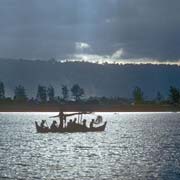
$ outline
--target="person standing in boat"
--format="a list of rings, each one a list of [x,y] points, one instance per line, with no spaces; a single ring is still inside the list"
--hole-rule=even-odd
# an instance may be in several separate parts
[[[51,116],[51,118],[58,117],[59,117],[60,125],[59,123],[59,128],[64,128],[64,120],[66,124],[66,118],[70,116],[82,114],[80,113],[76,113],[66,114],[65,115],[63,111],[59,111],[61,112],[56,116]],[[72,123],[77,124],[75,123],[76,121],[76,120]]]
[[[64,115],[65,114],[61,111],[59,114],[59,119],[60,121],[59,128],[63,128]]]

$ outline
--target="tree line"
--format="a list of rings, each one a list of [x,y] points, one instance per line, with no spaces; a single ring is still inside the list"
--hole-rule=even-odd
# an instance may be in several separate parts
[[[55,92],[54,87],[50,85],[51,86],[45,87],[47,86],[38,85],[36,96],[36,98],[29,99],[27,95],[25,87],[21,85],[16,86],[14,92],[14,96],[12,100],[18,102],[25,102],[29,100],[31,100],[44,103],[47,102],[54,102],[61,99],[61,101],[67,101],[70,99],[70,95],[75,101],[79,101],[85,93],[83,88],[78,85],[79,84],[74,84],[71,89],[67,89],[69,88],[65,85],[62,85],[61,89],[62,93],[62,98],[58,97],[55,96]],[[10,98],[6,98],[5,93],[5,87],[3,82],[0,82],[0,101],[6,100]]]
[[[177,88],[173,86],[170,86],[169,91],[168,98],[169,99],[165,100],[164,101],[170,104],[176,104],[174,105],[180,104],[180,89]],[[145,102],[144,97],[144,93],[141,89],[140,87],[135,87],[133,91],[134,102],[137,104],[141,104]],[[163,97],[161,93],[158,90],[156,97],[156,102],[163,102]]]
[[[62,96],[60,97],[55,96],[55,92],[54,87],[50,85],[50,86],[47,87],[42,85],[38,85],[37,90],[36,97],[34,98],[29,99],[24,86],[20,85],[16,86],[14,90],[14,94],[13,98],[7,97],[5,95],[5,88],[4,84],[1,80],[0,83],[0,102],[29,102],[33,102],[44,103],[49,102],[53,103],[58,102],[69,102],[71,101],[80,102],[85,94],[85,92],[83,88],[78,84],[74,84],[70,89],[66,85],[62,85],[61,90],[61,92]],[[133,101],[136,104],[144,104],[148,102],[146,101],[144,97],[144,93],[141,88],[137,86],[133,89],[132,96],[133,96],[132,100],[129,100],[125,98],[115,97],[90,97],[85,101],[88,103],[92,103],[96,104],[101,103],[122,103],[127,102],[129,103]],[[168,98],[165,100],[160,92],[157,92],[156,98],[154,99],[156,100],[151,103],[163,103],[176,104],[174,105],[180,104],[180,89],[177,88],[170,85]]]

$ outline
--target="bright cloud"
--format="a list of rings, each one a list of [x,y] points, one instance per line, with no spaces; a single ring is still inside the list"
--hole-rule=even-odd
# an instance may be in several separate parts
[[[75,45],[76,50],[79,51],[86,50],[90,48],[91,46],[89,44],[82,42],[76,42]]]
[[[173,62],[180,59],[180,34],[180,12],[178,8],[180,7],[180,0],[152,0],[76,0],[56,0],[52,1],[48,0],[33,0],[29,1],[11,0],[0,0],[0,20],[1,24],[0,33],[0,57],[9,58],[40,59],[48,59],[52,57],[60,57],[64,59],[73,54],[100,54],[103,56],[109,55],[113,59],[132,58],[142,58],[157,59],[160,61],[168,60]]]
[[[112,58],[114,59],[118,59],[123,57],[122,56],[124,55],[124,52],[122,48],[116,51],[116,52],[112,54]]]

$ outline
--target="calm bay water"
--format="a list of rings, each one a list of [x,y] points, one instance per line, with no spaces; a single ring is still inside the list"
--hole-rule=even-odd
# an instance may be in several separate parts
[[[107,127],[105,132],[73,133],[58,134],[54,133],[44,134],[38,134],[35,129],[34,120],[48,119],[49,116],[57,114],[55,113],[0,113],[0,179],[24,179],[28,180],[45,179],[51,180],[56,179],[83,179],[81,180],[95,179],[99,180],[104,179],[115,179],[119,180],[134,179],[168,179],[166,180],[180,179],[180,113],[100,113],[108,122]],[[94,115],[90,115],[86,118],[94,118]],[[51,120],[47,122],[50,124]]]

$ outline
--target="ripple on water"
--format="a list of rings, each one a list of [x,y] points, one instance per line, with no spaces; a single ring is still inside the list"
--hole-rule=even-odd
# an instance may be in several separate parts
[[[101,133],[94,133],[58,134],[54,133],[44,134],[39,134],[35,133],[34,120],[46,119],[51,115],[47,113],[0,113],[0,122],[1,126],[0,131],[0,179],[25,179],[29,180],[46,179],[82,179],[86,180],[95,179],[121,179],[125,180],[134,179],[180,179],[180,135],[179,131],[180,127],[180,113],[106,113],[102,114],[108,122],[106,131]],[[47,124],[50,124],[49,119]]]

